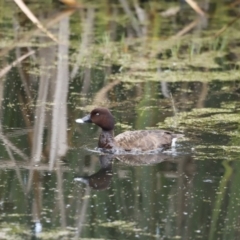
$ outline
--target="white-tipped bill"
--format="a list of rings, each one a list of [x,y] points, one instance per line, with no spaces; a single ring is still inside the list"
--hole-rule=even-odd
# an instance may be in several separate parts
[[[78,123],[92,123],[90,114],[82,118],[74,120]]]
[[[86,179],[82,177],[75,177],[74,180],[75,181],[81,182],[86,184],[87,186],[89,183],[90,182]]]
[[[78,123],[84,123],[84,121],[80,118],[78,119],[76,119],[75,122]]]

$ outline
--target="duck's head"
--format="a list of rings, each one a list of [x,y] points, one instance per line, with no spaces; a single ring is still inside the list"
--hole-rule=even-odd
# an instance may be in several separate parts
[[[114,128],[114,119],[110,111],[106,108],[96,108],[92,110],[91,113],[82,118],[74,120],[78,123],[93,123],[102,128],[103,130],[108,131],[113,130]]]

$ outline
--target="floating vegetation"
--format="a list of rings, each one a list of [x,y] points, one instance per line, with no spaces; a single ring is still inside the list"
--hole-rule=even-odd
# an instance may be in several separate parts
[[[231,124],[238,124],[240,121],[240,114],[234,112],[229,108],[196,108],[189,112],[181,112],[177,113],[177,115],[173,117],[169,117],[165,119],[164,123],[158,123],[157,125],[160,127],[172,127],[177,121],[178,128],[184,130],[190,130],[188,131],[195,130],[210,131],[213,133],[218,134],[223,133],[227,135],[235,135],[236,131],[235,129],[232,131],[226,131],[225,126],[230,128]]]

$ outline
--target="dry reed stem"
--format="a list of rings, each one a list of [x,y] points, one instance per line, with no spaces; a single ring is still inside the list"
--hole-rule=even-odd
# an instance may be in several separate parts
[[[223,32],[227,30],[227,28],[228,28],[232,25],[238,20],[239,20],[240,16],[240,15],[238,16],[231,21],[219,30],[214,36],[215,37],[216,37],[220,36]]]
[[[109,83],[105,86],[100,89],[96,94],[93,100],[93,106],[98,106],[102,105],[106,106],[108,101],[107,94],[111,89],[122,82],[120,80],[116,80],[114,81]]]
[[[9,65],[5,67],[1,70],[0,71],[0,78],[1,78],[5,75],[14,67],[19,63],[29,56],[33,54],[35,51],[31,51],[26,54],[22,56]]]
[[[193,21],[189,24],[183,28],[183,29],[173,36],[173,38],[175,37],[179,37],[184,35],[193,29],[197,24],[199,20],[197,19]]]
[[[28,42],[30,38],[37,34],[40,30],[39,28],[32,30],[24,33],[18,40],[11,43],[9,43],[9,46],[0,51],[0,57],[7,55],[9,51],[20,45],[22,44],[20,43]],[[71,15],[74,11],[75,13],[75,9],[67,9],[62,12],[54,14],[54,16],[50,16],[49,19],[44,20],[45,24],[44,25],[48,28],[52,27],[62,19],[66,17]]]
[[[51,39],[55,42],[59,43],[58,42],[58,41],[56,37],[44,27],[41,23],[37,18],[25,4],[22,0],[14,0],[14,1],[18,6],[32,22],[43,32]]]
[[[186,0],[186,2],[190,5],[192,9],[200,15],[202,16],[206,16],[205,15],[204,11],[200,8],[196,2],[192,0]]]
[[[80,6],[76,0],[58,0],[67,6],[72,7],[80,7]]]

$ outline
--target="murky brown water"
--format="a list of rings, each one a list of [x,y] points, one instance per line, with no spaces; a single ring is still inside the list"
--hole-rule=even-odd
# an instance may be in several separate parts
[[[129,6],[122,0],[116,5],[109,5],[105,1],[100,5],[83,4],[84,8],[79,10],[67,10],[46,2],[40,7],[37,3],[29,6],[39,19],[58,40],[53,39],[36,28],[16,6],[3,3],[1,23],[0,81],[1,109],[0,136],[0,239],[211,239],[238,239],[239,233],[240,170],[239,155],[239,127],[240,117],[239,91],[240,83],[239,66],[238,21],[221,35],[219,30],[236,16],[234,1],[219,2],[215,1],[198,1],[209,16],[193,23],[198,15],[187,5],[182,5],[175,1],[159,3],[155,0],[148,4]],[[116,120],[116,134],[127,130],[161,128],[184,133],[186,137],[180,141],[174,150],[161,154],[118,156],[101,155],[93,150],[97,145],[99,130],[95,125],[77,125],[74,120],[82,116],[98,105],[110,108]],[[171,16],[165,18],[162,12],[173,7],[180,8]],[[182,29],[192,23],[193,29],[182,33]],[[221,10],[225,18],[213,18]],[[14,18],[9,18],[6,13],[14,14]],[[220,38],[212,37],[216,33],[220,34]]]

